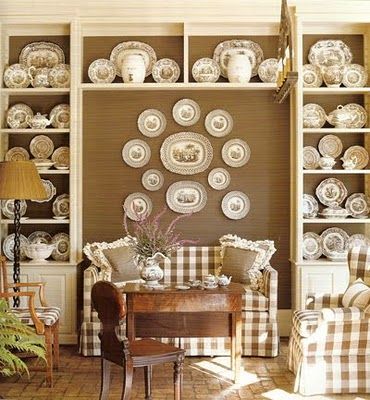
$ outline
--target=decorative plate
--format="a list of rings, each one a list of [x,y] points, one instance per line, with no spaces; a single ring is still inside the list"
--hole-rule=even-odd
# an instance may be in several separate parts
[[[27,67],[19,63],[8,66],[4,72],[4,83],[6,87],[11,88],[27,88],[30,84],[30,78]]]
[[[276,83],[277,81],[278,64],[278,60],[275,58],[270,58],[266,59],[259,65],[258,70],[258,75],[262,82],[269,83]]]
[[[58,64],[51,69],[48,76],[49,78],[49,82],[51,87],[56,88],[66,88],[70,87],[70,66],[67,64]]]
[[[30,159],[30,156],[27,150],[21,147],[13,147],[6,152],[5,157],[5,161],[26,161]]]
[[[303,108],[303,127],[306,128],[319,128],[323,127],[326,121],[326,114],[324,110],[320,105],[313,103],[307,103]]]
[[[303,66],[302,72],[303,86],[306,87],[311,87],[315,88],[321,86],[323,82],[323,80],[320,69],[318,66],[310,64],[306,64],[304,65]]]
[[[221,190],[225,189],[229,186],[231,178],[229,173],[226,169],[222,168],[213,168],[208,175],[208,182],[211,187],[216,190]]]
[[[341,153],[343,149],[343,145],[342,142],[339,137],[338,137],[334,135],[325,135],[319,142],[318,148],[322,156],[329,156],[334,158],[338,157]]]
[[[334,203],[341,204],[347,196],[348,193],[346,188],[342,181],[341,181],[336,178],[327,178],[318,185],[316,189],[316,195],[320,202],[324,205],[329,206]]]
[[[224,215],[230,219],[236,220],[244,218],[249,213],[250,209],[250,201],[248,196],[244,193],[240,191],[232,191],[223,196],[221,207]]]
[[[14,261],[14,241],[15,235],[14,233],[9,235],[4,239],[2,249],[3,247],[3,253],[9,261]],[[27,259],[24,249],[29,243],[28,239],[22,234],[20,234],[20,260],[23,261]]]
[[[350,196],[346,199],[345,207],[348,212],[352,217],[357,218],[367,218],[369,213],[369,203],[370,205],[369,198],[363,193],[355,193]]]
[[[208,168],[213,158],[213,149],[209,140],[204,136],[200,134],[192,132],[181,132],[168,136],[163,142],[160,151],[160,158],[165,168],[172,172],[183,175],[193,175],[202,172]]]
[[[351,64],[347,66],[346,65],[342,82],[346,87],[365,87],[367,83],[368,78],[368,74],[365,68],[362,66],[358,64]]]
[[[185,126],[190,126],[195,124],[199,120],[201,112],[198,104],[194,101],[190,99],[182,99],[177,102],[174,106],[172,112],[174,120],[180,125]]]
[[[369,159],[369,155],[366,149],[362,146],[355,145],[357,146],[352,146],[348,148],[345,152],[343,156],[343,161],[352,160],[356,163],[353,169],[363,169],[368,165]]]
[[[2,200],[1,203],[2,212],[4,216],[10,219],[14,219],[14,200],[12,199],[8,199],[6,200]],[[22,218],[25,214],[27,209],[27,204],[25,200],[20,200],[20,215]]]
[[[349,47],[341,40],[321,40],[312,45],[309,51],[308,59],[311,64],[319,66],[319,67],[336,65],[343,66],[351,63],[352,59],[352,54]]]
[[[317,234],[313,232],[306,232],[303,236],[303,241],[302,245],[303,257],[304,258],[308,260],[315,260],[319,259],[322,255],[322,242],[321,237]]]
[[[114,47],[110,55],[110,60],[114,63],[116,71],[116,75],[122,77],[121,71],[122,67],[123,59],[127,54],[139,54],[143,57],[146,69],[146,76],[149,76],[152,72],[153,66],[157,60],[156,54],[153,48],[149,45],[145,43],[137,41],[126,41],[128,42],[123,42]]]
[[[137,192],[133,193],[126,197],[125,202],[124,200],[123,208],[125,212],[130,219],[135,221],[139,220],[143,216],[150,216],[152,209],[152,202],[150,198],[144,193]]]
[[[149,145],[145,141],[138,139],[132,139],[125,144],[122,150],[122,157],[124,161],[130,166],[134,168],[139,168],[145,166],[149,162],[151,155],[151,151]]]
[[[202,58],[197,60],[194,64],[192,68],[192,75],[195,81],[201,83],[205,83],[209,82],[214,83],[219,79],[221,73],[219,64],[214,60],[210,58]]]
[[[53,153],[51,158],[54,163],[55,168],[62,166],[66,166],[69,167],[70,163],[70,148],[66,146],[62,146],[62,147],[57,148]]]
[[[356,246],[370,246],[370,239],[364,235],[362,234],[354,234],[349,237],[348,246],[350,248]]]
[[[166,193],[166,202],[170,209],[178,213],[193,213],[198,212],[203,209],[207,202],[207,193],[203,185],[197,182],[191,181],[180,181],[174,183],[170,185]]]
[[[302,205],[303,211],[303,217],[306,218],[314,218],[317,216],[319,209],[318,203],[314,196],[308,194],[304,194],[303,197],[303,207]]]
[[[10,128],[17,129],[24,129],[29,127],[27,120],[32,119],[34,114],[31,108],[27,105],[23,103],[17,103],[12,106],[7,110],[6,117],[7,124]]]
[[[35,231],[28,236],[28,240],[30,244],[42,243],[46,244],[50,244],[52,240],[52,236],[48,233],[44,231]]]
[[[177,82],[180,76],[181,71],[179,66],[176,61],[168,58],[164,58],[157,61],[154,65],[152,69],[152,75],[155,82],[160,83],[172,83]]]
[[[222,158],[224,162],[228,165],[232,167],[240,167],[246,164],[249,160],[251,152],[250,148],[246,142],[240,139],[231,139],[224,144],[222,150]]]
[[[349,128],[361,128],[365,126],[367,121],[367,113],[365,109],[361,105],[354,103],[348,103],[350,104],[346,104],[343,108],[344,110],[348,110],[351,114],[351,121],[348,127]]]
[[[45,189],[47,196],[47,198],[43,200],[30,200],[37,203],[41,203],[48,202],[56,195],[56,188],[50,180],[41,179],[43,185]]]
[[[227,111],[220,109],[216,109],[207,114],[205,121],[205,126],[208,133],[215,137],[223,137],[227,135],[232,131],[233,125],[233,120],[231,115]]]
[[[163,133],[166,128],[167,123],[165,115],[161,111],[154,109],[147,109],[140,114],[137,122],[139,131],[145,136],[150,137],[156,137]]]
[[[348,243],[349,237],[347,233],[343,229],[335,227],[333,227],[325,230],[321,235],[322,244],[323,250],[323,254],[328,257],[332,257],[333,253],[346,251],[348,248]]]
[[[51,256],[55,261],[68,261],[70,253],[70,238],[68,234],[66,233],[61,232],[53,236],[51,243],[55,244],[55,248],[52,253]]]
[[[46,159],[53,153],[54,147],[53,141],[47,136],[43,135],[38,135],[33,138],[30,143],[30,151],[32,155],[36,158],[42,158]]]
[[[24,65],[28,67],[33,66],[37,68],[41,68],[45,67],[52,68],[57,65],[65,63],[65,56],[63,51],[61,47],[55,43],[42,41],[40,42],[34,42],[27,45],[22,49],[19,58],[19,63]]]
[[[69,216],[70,210],[70,199],[68,194],[63,194],[56,197],[53,203],[52,209],[53,213],[56,217],[65,217]]]
[[[263,52],[261,48],[257,43],[250,40],[229,40],[221,42],[217,45],[214,51],[213,58],[220,66],[221,71],[221,75],[225,78],[227,78],[227,70],[228,62],[231,56],[235,54],[243,54],[247,56],[251,64],[252,72],[252,77],[257,75],[259,65],[260,65],[264,58]]]
[[[53,127],[61,129],[69,128],[70,126],[70,108],[69,104],[59,104],[52,109],[50,113],[50,119]]]
[[[306,169],[315,169],[319,167],[320,154],[319,153],[315,147],[311,146],[305,146],[303,149],[303,168]]]
[[[89,65],[88,72],[88,76],[90,80],[94,83],[112,83],[116,76],[116,71],[114,63],[107,59],[102,58],[95,60]]]
[[[164,180],[163,174],[158,170],[156,169],[150,169],[146,171],[145,171],[143,175],[142,176],[142,184],[144,188],[150,191],[156,191],[160,189],[163,186]]]

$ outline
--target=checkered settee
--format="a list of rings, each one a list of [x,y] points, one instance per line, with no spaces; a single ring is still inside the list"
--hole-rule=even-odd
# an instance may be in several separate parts
[[[255,356],[274,357],[278,355],[279,341],[277,319],[277,296],[278,274],[271,266],[266,266],[263,272],[263,288],[259,291],[253,291],[246,286],[243,298],[243,315],[242,340],[243,356]],[[220,247],[199,247],[191,246],[181,248],[171,256],[171,260],[164,261],[164,284],[180,284],[191,279],[200,279],[208,273],[215,273],[215,269],[220,266]],[[91,307],[91,288],[96,281],[104,278],[95,265],[91,264],[84,272],[84,297],[83,320],[80,336],[80,353],[86,356],[100,356],[100,343],[98,337],[100,326],[96,311]],[[203,356],[230,355],[230,338],[180,338],[180,346],[185,349],[187,355],[196,356]],[[163,337],[163,341],[167,342],[170,340]]]
[[[370,393],[370,314],[365,315],[363,311],[356,307],[342,307],[342,294],[329,294],[319,295],[309,294],[307,297],[306,310],[295,311],[293,315],[293,325],[289,343],[288,364],[290,370],[296,375],[295,386],[295,391],[305,395],[337,393]],[[370,247],[352,247],[348,257],[351,283],[360,278],[369,285],[370,281]]]

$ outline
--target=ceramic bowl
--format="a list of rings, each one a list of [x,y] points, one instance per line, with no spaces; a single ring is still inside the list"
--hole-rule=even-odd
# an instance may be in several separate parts
[[[55,246],[54,244],[36,243],[32,244],[30,244],[24,247],[24,249],[26,256],[32,260],[32,262],[39,262],[44,261],[51,256],[53,250],[54,250]]]

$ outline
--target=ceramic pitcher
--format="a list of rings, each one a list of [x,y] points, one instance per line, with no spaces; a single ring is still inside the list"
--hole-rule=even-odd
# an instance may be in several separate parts
[[[242,54],[233,54],[230,58],[228,63],[227,70],[228,78],[230,82],[235,83],[248,83],[251,77],[252,70],[251,65],[249,59],[246,55]]]
[[[139,54],[128,54],[123,58],[122,69],[122,76],[124,83],[143,83],[145,79],[146,70],[144,61],[143,57]]]

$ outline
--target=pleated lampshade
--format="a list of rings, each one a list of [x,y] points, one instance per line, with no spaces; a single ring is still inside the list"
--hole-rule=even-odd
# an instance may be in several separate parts
[[[47,195],[35,165],[32,161],[5,161],[0,163],[0,199],[37,200],[42,200],[47,198]]]

